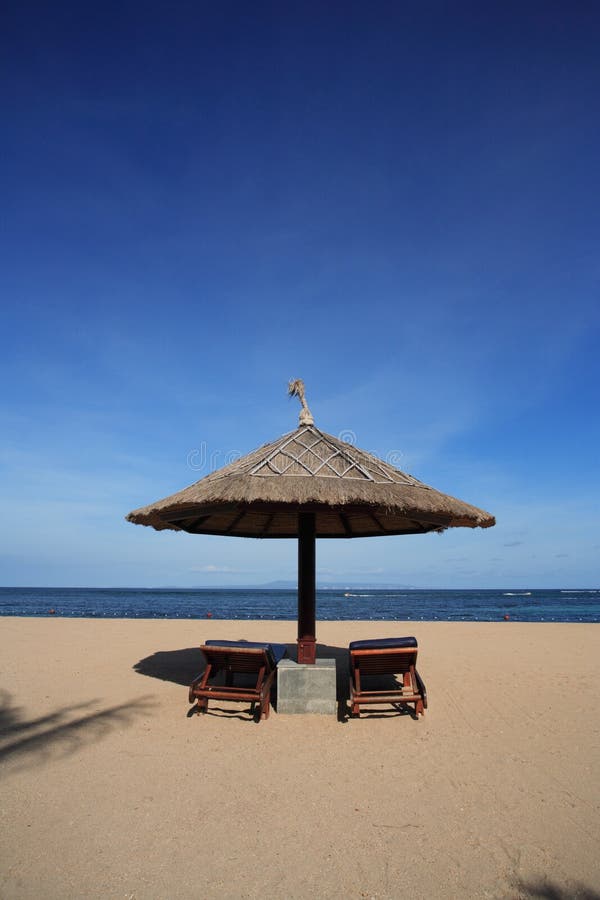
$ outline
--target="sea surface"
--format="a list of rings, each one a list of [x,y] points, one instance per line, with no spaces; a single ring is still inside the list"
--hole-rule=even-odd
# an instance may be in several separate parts
[[[450,590],[330,589],[317,591],[317,616],[319,620],[416,620],[497,621],[509,616],[513,621],[580,622],[600,622],[600,589],[580,590],[524,590]],[[59,588],[6,588],[0,588],[0,616],[49,616],[107,618],[278,619],[295,619],[297,615],[297,595],[294,589],[123,589]]]

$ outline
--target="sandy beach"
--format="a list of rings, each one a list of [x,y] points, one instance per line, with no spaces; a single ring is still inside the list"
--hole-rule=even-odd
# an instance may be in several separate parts
[[[318,625],[319,654],[337,656],[340,671],[349,640],[415,633],[419,642],[419,669],[428,689],[429,708],[424,718],[365,715],[359,719],[272,715],[258,725],[249,719],[247,707],[222,704],[203,717],[189,717],[186,686],[202,665],[197,647],[207,637],[294,642],[295,622],[39,619],[7,618],[0,620],[1,719],[0,768],[1,783],[0,894],[3,898],[258,898],[263,896],[377,898],[592,898],[600,896],[600,681],[599,624],[329,622]]]

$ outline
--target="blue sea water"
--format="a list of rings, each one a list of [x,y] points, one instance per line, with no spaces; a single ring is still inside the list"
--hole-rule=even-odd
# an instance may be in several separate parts
[[[514,621],[579,622],[600,622],[600,589],[580,590],[524,590],[452,590],[328,589],[317,592],[317,616],[319,620],[412,620],[499,621],[507,615]],[[132,618],[295,619],[297,614],[296,590],[278,589],[121,589],[61,588],[16,588],[0,587],[0,616],[46,616],[114,618]]]

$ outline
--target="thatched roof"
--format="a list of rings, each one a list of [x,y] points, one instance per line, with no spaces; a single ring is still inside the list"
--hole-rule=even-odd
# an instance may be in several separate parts
[[[290,538],[298,536],[298,511],[314,511],[316,515],[316,537],[321,538],[359,537],[419,533],[459,526],[486,528],[495,524],[495,518],[484,511],[438,491],[370,454],[321,431],[313,425],[310,417],[311,424],[306,424],[206,477],[177,493],[130,513],[126,520],[156,528],[182,530],[190,533],[273,538]]]

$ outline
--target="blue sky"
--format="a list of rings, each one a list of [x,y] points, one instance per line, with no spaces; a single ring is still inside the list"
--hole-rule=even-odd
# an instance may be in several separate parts
[[[318,569],[322,580],[399,583],[425,587],[597,587],[600,543],[598,457],[599,307],[600,11],[594,2],[301,4],[223,2],[38,4],[9,2],[2,30],[2,322],[0,363],[2,391],[0,583],[7,585],[232,585],[295,577],[296,544],[155,532],[123,521],[127,511],[182,488],[216,466],[295,427],[298,405],[285,397],[288,378],[303,377],[317,425],[333,434],[351,431],[359,443],[438,488],[492,511],[499,522],[494,529],[402,538],[319,542]]]

